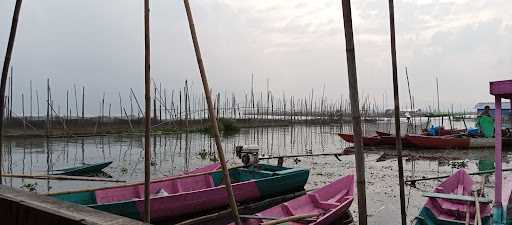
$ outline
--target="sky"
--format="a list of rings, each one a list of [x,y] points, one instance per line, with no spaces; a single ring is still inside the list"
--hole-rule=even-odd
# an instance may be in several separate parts
[[[214,92],[235,93],[241,97],[250,90],[252,73],[257,91],[266,91],[266,82],[275,95],[306,97],[313,90],[318,97],[323,91],[332,102],[349,96],[341,0],[190,0],[208,78]],[[103,93],[107,102],[113,104],[113,111],[118,112],[119,93],[125,103],[132,87],[141,102],[143,94],[144,61],[143,0],[52,0],[38,1],[24,0],[13,57],[15,111],[21,112],[21,92],[28,103],[30,80],[40,99],[45,99],[46,78],[50,79],[53,97],[59,106],[65,107],[66,91],[70,91],[70,98],[74,99],[73,86],[85,86],[87,114],[97,113]],[[405,71],[406,66],[416,107],[426,109],[436,104],[436,77],[439,81],[440,104],[442,109],[471,110],[477,102],[494,100],[489,94],[489,81],[512,78],[512,0],[397,0],[395,6],[398,73],[402,108],[408,107],[409,99]],[[187,22],[183,2],[178,0],[151,0],[151,75],[155,82],[168,90],[182,88],[186,79],[190,81],[193,90],[199,93],[201,84]],[[352,0],[352,8],[357,68],[360,95],[391,108],[393,99],[388,6],[385,0]],[[4,56],[15,0],[2,0],[0,4],[0,54]]]

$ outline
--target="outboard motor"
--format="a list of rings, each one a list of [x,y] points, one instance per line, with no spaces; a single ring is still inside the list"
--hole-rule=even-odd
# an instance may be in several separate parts
[[[243,146],[236,146],[235,148],[236,156],[241,159],[241,160],[244,165],[245,166],[249,166],[257,164],[259,161],[259,146],[255,145],[245,145]]]

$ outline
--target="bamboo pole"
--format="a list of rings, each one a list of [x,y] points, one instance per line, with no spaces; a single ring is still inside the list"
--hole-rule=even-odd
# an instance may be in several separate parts
[[[22,0],[16,0],[11,26],[6,52],[4,60],[1,80],[0,85],[0,145],[0,184],[2,184],[2,164],[3,158],[2,154],[3,150],[2,149],[3,143],[2,139],[3,129],[3,123],[5,111],[5,92],[7,80],[11,59],[17,28],[18,20],[22,2]],[[11,88],[12,91],[12,85]]]
[[[144,145],[144,170],[145,174],[144,185],[144,221],[149,223],[151,218],[150,213],[150,169],[151,171],[150,164],[151,155],[150,148],[151,116],[151,101],[150,68],[150,30],[149,21],[150,17],[149,6],[149,0],[144,0],[144,19],[145,51],[145,107],[144,122],[145,126]]]
[[[78,104],[77,91],[76,86],[77,85],[73,84],[74,94],[75,106],[76,116],[78,119],[79,115]]]
[[[32,80],[29,81],[30,91],[30,119],[33,120],[33,95]]]
[[[401,219],[402,225],[406,225],[407,223],[405,204],[404,176],[403,173],[402,148],[400,121],[400,113],[399,94],[398,83],[397,70],[396,47],[395,31],[394,12],[394,4],[393,0],[389,0],[390,31],[391,47],[392,68],[393,78],[394,105],[395,127],[396,146],[398,166],[400,201],[401,215]],[[412,105],[412,99],[411,102]]]
[[[13,105],[13,73],[14,69],[13,71],[13,66],[11,66],[11,75],[9,80],[10,82],[10,92],[9,99],[10,97],[9,104],[9,119],[12,119],[12,113],[13,109],[12,111]]]
[[[359,102],[355,53],[352,24],[351,7],[350,0],[342,0],[343,18],[345,32],[346,50],[348,75],[350,100],[351,104],[351,113],[353,125],[354,139],[355,149],[356,173],[358,208],[358,220],[360,225],[367,225],[366,193],[365,180],[365,170],[364,155],[362,143],[362,139],[361,118],[359,108]]]
[[[188,21],[197,61],[202,82],[207,102],[211,125],[217,149],[220,162],[223,170],[224,176],[225,185],[233,215],[235,224],[240,225],[241,223],[233,190],[231,185],[231,181],[228,169],[226,163],[223,149],[222,144],[220,138],[220,134],[217,121],[217,115],[213,109],[213,104],[211,96],[210,89],[207,78],[205,69],[203,63],[201,54],[191,10],[190,5],[188,0],[184,0],[184,3]]]
[[[82,120],[85,119],[84,111],[85,105],[85,86],[83,86],[82,89]],[[77,113],[78,115],[78,112]]]

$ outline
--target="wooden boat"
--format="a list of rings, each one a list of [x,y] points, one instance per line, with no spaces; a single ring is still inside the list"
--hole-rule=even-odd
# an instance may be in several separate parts
[[[430,136],[446,136],[460,134],[464,134],[466,131],[466,129],[446,129],[443,127],[439,127],[436,134],[434,135],[432,133],[429,129],[422,129],[422,135]]]
[[[263,211],[252,216],[246,216],[242,223],[245,225],[258,225],[265,221],[274,220],[274,221],[279,220],[283,221],[287,218],[298,217],[306,215],[310,215],[309,218],[304,218],[302,222],[298,221],[291,221],[282,224],[294,225],[305,224],[305,223],[313,225],[326,225],[330,224],[341,217],[349,208],[353,200],[354,182],[354,175],[350,175],[341,178],[329,184],[307,194]]]
[[[205,173],[199,173],[167,178],[152,182],[150,187],[151,197],[151,214],[152,222],[165,220],[180,216],[223,207],[228,204],[226,191],[223,182],[223,171],[216,170]],[[247,168],[241,167],[229,169],[236,200],[241,202],[274,196],[302,190],[307,181],[309,174],[309,169],[289,168],[262,164],[258,164]],[[136,219],[142,219],[144,206],[144,184],[136,184],[117,187],[96,189],[88,191],[57,194],[52,196],[58,199],[83,205],[100,210]]]
[[[377,136],[382,137],[393,136],[391,133],[379,131],[376,131]]]
[[[363,137],[363,145],[366,146],[395,146],[396,144],[396,140],[395,136],[389,133],[384,132],[376,131],[377,135],[375,136],[371,136]],[[337,134],[344,140],[350,143],[354,143],[353,140],[353,134],[339,133]],[[410,143],[404,138],[402,138],[402,143],[404,147],[412,147],[414,146]]]
[[[363,136],[363,145],[366,146],[375,146],[382,145],[381,142],[381,140],[379,136]],[[354,143],[353,134],[343,133],[338,133],[338,136],[342,138],[345,141],[350,143]]]
[[[466,213],[469,213],[469,223],[474,224],[475,213],[477,212],[475,204],[475,198],[472,192],[473,180],[463,169],[461,169],[448,178],[435,188],[433,193],[424,193],[428,198],[427,202],[421,210],[419,216],[417,216],[415,225],[462,225],[466,224],[467,217]],[[487,198],[483,198],[479,197],[479,211],[481,220],[483,225],[491,225],[491,206],[492,200]]]
[[[378,131],[376,131],[377,136],[379,136],[381,140],[381,144],[384,145],[396,146],[396,136],[390,133]],[[408,142],[406,138],[404,137],[402,137],[402,146],[405,147],[414,147],[414,145],[412,143]]]
[[[112,164],[112,161],[106,161],[108,162],[104,162],[92,164],[87,164],[80,166],[68,168],[63,169],[53,170],[52,175],[61,175],[76,176],[80,176],[84,175],[97,173],[101,171],[105,168]]]
[[[495,146],[495,138],[473,138],[466,136],[457,135],[447,136],[430,136],[409,134],[405,136],[406,141],[420,148],[435,149],[457,149],[480,148],[491,148]]]

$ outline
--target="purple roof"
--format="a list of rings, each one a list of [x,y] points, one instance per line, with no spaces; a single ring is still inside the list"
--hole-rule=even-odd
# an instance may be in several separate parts
[[[505,98],[509,98],[509,100],[512,96],[512,80],[504,80],[502,81],[496,81],[490,82],[490,92],[492,95],[499,96]]]

